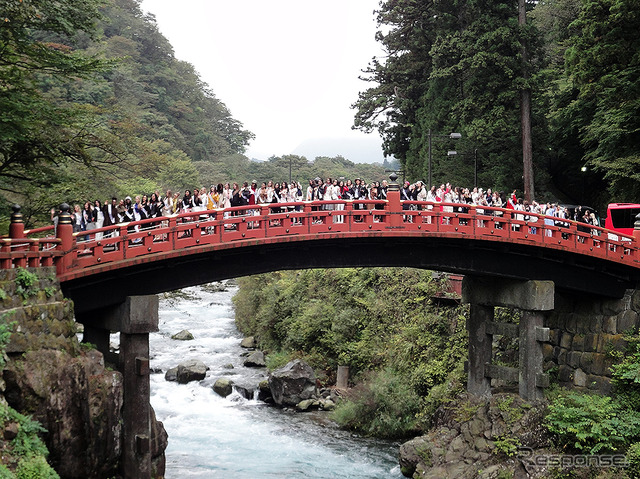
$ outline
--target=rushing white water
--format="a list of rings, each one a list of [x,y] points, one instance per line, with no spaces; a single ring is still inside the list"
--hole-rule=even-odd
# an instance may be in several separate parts
[[[162,371],[151,375],[151,401],[158,419],[162,421],[169,435],[169,443],[166,453],[167,463],[166,478],[218,478],[249,479],[261,478],[374,479],[402,479],[396,459],[398,444],[359,438],[337,429],[324,413],[297,413],[270,407],[256,400],[246,400],[235,392],[227,398],[220,397],[210,388],[217,378],[227,377],[242,385],[256,385],[266,371],[242,367],[241,336],[235,327],[231,298],[237,289],[234,285],[228,285],[222,292],[209,287],[196,287],[183,290],[186,294],[163,299],[160,303],[160,331],[150,336],[151,368]],[[165,381],[163,372],[186,359],[201,359],[210,369],[205,380],[184,385]],[[172,340],[170,336],[184,329],[189,330],[196,338],[191,341]]]

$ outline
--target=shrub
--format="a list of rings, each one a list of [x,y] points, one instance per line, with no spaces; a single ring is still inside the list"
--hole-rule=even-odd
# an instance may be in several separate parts
[[[640,479],[640,443],[636,442],[631,445],[628,449],[626,455],[629,464],[626,471],[627,475],[630,479]]]
[[[640,409],[640,343],[638,343],[636,338],[634,342],[635,348],[632,348],[619,363],[611,366],[612,376],[612,381],[616,387],[615,391],[618,398],[622,404],[631,409]]]
[[[519,440],[506,434],[505,434],[495,439],[495,445],[494,454],[503,454],[508,457],[514,457],[519,451],[521,444]]]
[[[24,300],[33,295],[37,293],[38,277],[36,274],[30,272],[26,269],[21,267],[16,269],[16,293],[20,295]]]
[[[43,456],[36,456],[22,459],[19,463],[15,474],[17,479],[60,479],[58,474],[52,469]]]
[[[12,314],[10,313],[5,313],[0,316],[0,371],[3,369],[6,363],[5,349],[9,342],[12,333],[16,323],[8,321]]]
[[[4,465],[0,464],[0,479],[15,479],[16,476]]]
[[[640,437],[640,412],[630,410],[622,407],[612,398],[608,396],[590,395],[572,391],[562,392],[553,400],[549,406],[545,422],[546,427],[552,432],[556,434],[564,445],[592,454],[602,451],[616,451],[624,447],[635,438]]]
[[[421,403],[419,396],[407,385],[405,381],[392,370],[385,370],[371,375],[372,377],[355,390],[354,397],[339,404],[333,414],[334,420],[343,427],[356,431],[368,436],[395,438],[402,438],[410,435],[416,431],[416,415],[420,411]]]

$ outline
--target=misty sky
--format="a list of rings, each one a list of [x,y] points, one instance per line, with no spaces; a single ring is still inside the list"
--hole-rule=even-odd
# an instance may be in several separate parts
[[[357,99],[358,92],[366,89],[369,84],[357,78],[373,56],[382,56],[382,50],[374,38],[376,27],[373,11],[378,7],[379,0],[155,0],[142,0],[142,10],[154,14],[160,30],[172,43],[177,58],[191,63],[218,98],[230,109],[232,116],[257,136],[246,151],[248,156],[260,159],[292,153],[303,155],[310,159],[320,155],[333,156],[340,154],[355,162],[383,160],[379,135],[367,135],[351,130],[354,112],[350,107]]]

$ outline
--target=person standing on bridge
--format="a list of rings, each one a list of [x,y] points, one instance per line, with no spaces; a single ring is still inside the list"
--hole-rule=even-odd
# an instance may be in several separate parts
[[[551,227],[554,225],[554,221],[552,218],[556,216],[556,208],[553,204],[547,203],[546,207],[544,223],[545,227],[545,236],[551,237],[553,234]]]

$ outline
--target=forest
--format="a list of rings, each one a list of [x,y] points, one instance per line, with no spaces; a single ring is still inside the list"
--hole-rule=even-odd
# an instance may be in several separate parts
[[[640,95],[640,39],[636,33],[640,24],[638,4],[630,0],[450,1],[443,2],[395,0],[381,2],[377,17],[379,28],[378,39],[387,51],[387,58],[371,61],[362,76],[371,86],[363,90],[355,103],[355,126],[365,131],[378,130],[383,138],[385,152],[399,158],[410,177],[427,177],[429,145],[431,140],[433,183],[473,185],[474,155],[477,149],[479,185],[507,191],[523,188],[523,155],[520,114],[521,91],[530,91],[533,159],[536,200],[552,199],[601,207],[611,201],[638,201],[640,197]],[[527,3],[526,25],[518,24],[518,5]],[[454,142],[440,137],[457,131],[463,138]],[[466,155],[447,156],[447,150],[456,150]]]
[[[228,181],[288,180],[290,168],[299,182],[317,176],[383,178],[385,168],[402,169],[408,180],[425,179],[432,168],[433,181],[472,187],[474,163],[478,165],[479,185],[507,191],[524,188],[520,113],[521,91],[530,91],[535,199],[587,204],[602,208],[609,201],[637,201],[640,196],[638,35],[639,11],[631,0],[546,0],[527,3],[526,25],[518,23],[518,1],[420,2],[413,0],[383,0],[374,14],[379,28],[377,36],[387,55],[362,66],[363,91],[354,100],[354,128],[380,132],[388,159],[385,164],[357,165],[342,156],[309,159],[287,154],[257,163],[244,154],[253,136],[206,84],[192,65],[176,58],[169,42],[159,31],[153,16],[142,12],[139,0],[85,0],[78,2],[0,0],[0,216],[6,222],[12,203],[19,203],[30,225],[48,221],[48,210],[63,201],[76,202],[170,189],[179,190]],[[445,138],[451,132],[460,132],[461,140]],[[449,157],[446,151],[455,149],[459,154]]]

